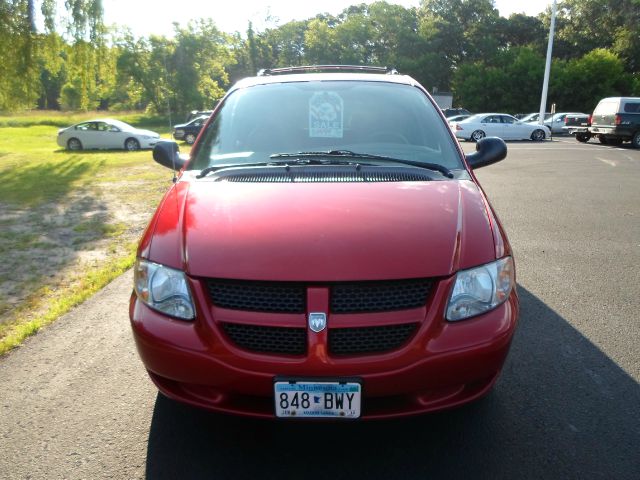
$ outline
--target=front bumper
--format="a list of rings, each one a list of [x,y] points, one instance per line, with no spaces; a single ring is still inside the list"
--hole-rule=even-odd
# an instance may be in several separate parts
[[[158,142],[161,138],[153,138],[149,139],[139,139],[140,147],[142,149],[150,149],[154,147]]]
[[[476,399],[488,392],[496,380],[507,355],[518,317],[518,299],[514,290],[508,301],[489,313],[465,321],[450,323],[443,320],[443,310],[452,280],[444,280],[433,290],[426,308],[394,313],[402,317],[421,316],[420,326],[411,340],[397,350],[380,354],[336,357],[328,354],[326,330],[317,334],[309,331],[307,355],[301,356],[277,355],[249,352],[237,347],[222,331],[216,317],[227,315],[238,316],[238,312],[225,312],[214,307],[198,308],[198,319],[191,323],[171,319],[149,308],[132,295],[130,305],[130,319],[137,348],[151,378],[163,394],[178,401],[216,411],[259,417],[275,418],[273,407],[273,383],[276,376],[303,377],[359,377],[363,383],[362,418],[386,418],[424,413],[460,405]],[[207,305],[205,292],[194,281],[192,288],[197,306]]]

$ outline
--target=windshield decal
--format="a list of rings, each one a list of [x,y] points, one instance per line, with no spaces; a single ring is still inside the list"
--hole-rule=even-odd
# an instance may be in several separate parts
[[[343,100],[338,93],[329,91],[324,92],[315,92],[311,97],[309,101],[309,137],[316,137],[343,138]]]

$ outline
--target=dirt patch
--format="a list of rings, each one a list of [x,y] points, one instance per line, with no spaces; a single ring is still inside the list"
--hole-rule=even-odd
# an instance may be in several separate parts
[[[95,183],[90,190],[79,190],[56,202],[28,208],[20,208],[0,202],[0,308],[0,324],[16,320],[13,313],[16,308],[34,300],[34,293],[41,298],[79,281],[89,270],[97,268],[109,258],[126,256],[138,240],[152,213],[153,208],[168,185],[164,182],[119,182]],[[35,315],[40,312],[37,307],[29,313]],[[47,307],[41,304],[40,309]]]

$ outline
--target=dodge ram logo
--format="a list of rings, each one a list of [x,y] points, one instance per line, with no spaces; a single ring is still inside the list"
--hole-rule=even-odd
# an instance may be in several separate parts
[[[325,329],[326,325],[326,313],[310,313],[308,319],[309,328],[314,332],[318,333]]]

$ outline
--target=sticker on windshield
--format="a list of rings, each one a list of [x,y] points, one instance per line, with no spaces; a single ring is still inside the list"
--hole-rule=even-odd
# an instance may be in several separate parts
[[[326,91],[324,92],[317,92],[313,94],[309,101],[309,137],[318,137],[343,138],[343,99],[335,92]]]

